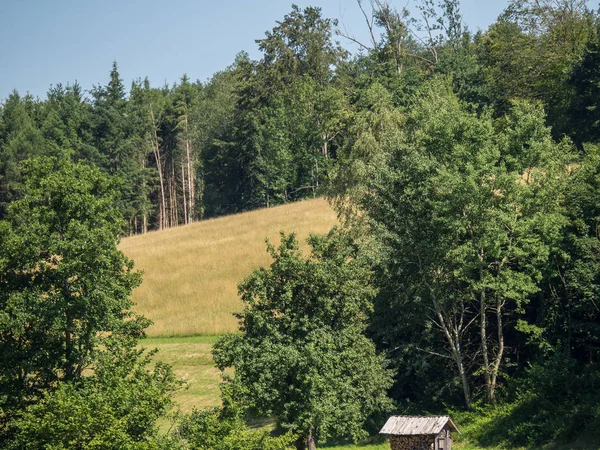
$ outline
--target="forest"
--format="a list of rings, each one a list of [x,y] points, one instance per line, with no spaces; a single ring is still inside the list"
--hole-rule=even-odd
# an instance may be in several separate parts
[[[461,17],[459,0],[419,0],[416,14],[385,0],[357,1],[370,39],[361,42],[335,19],[323,17],[320,8],[295,6],[255,43],[263,56],[255,61],[242,51],[228,67],[202,82],[183,75],[177,84],[154,87],[146,77],[126,86],[114,61],[106,82],[86,92],[76,83],[51,86],[44,100],[13,91],[0,105],[0,447],[12,449],[126,448],[131,449],[314,449],[317,444],[363,440],[375,434],[388,414],[452,414],[472,448],[572,448],[598,448],[600,413],[600,15],[583,0],[514,0],[488,29],[473,32]],[[150,321],[132,312],[130,294],[143,277],[116,247],[119,238],[315,197],[327,197],[342,223],[328,234],[309,238],[311,253],[304,256],[294,235],[281,234],[281,243],[267,245],[274,263],[240,280],[239,291],[244,304],[239,333],[220,338],[214,346],[215,363],[223,370],[222,407],[171,418],[171,395],[181,385],[167,365],[155,364],[137,345]],[[248,427],[246,417],[272,417],[274,432]],[[167,434],[160,425],[167,416],[172,424]]]

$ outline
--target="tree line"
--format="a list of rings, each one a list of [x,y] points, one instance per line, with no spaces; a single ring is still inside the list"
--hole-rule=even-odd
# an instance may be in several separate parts
[[[319,7],[295,7],[257,42],[263,56],[256,61],[241,53],[232,65],[203,84],[183,77],[176,85],[153,89],[148,80],[135,81],[127,94],[115,63],[107,85],[95,87],[87,97],[77,85],[55,86],[44,101],[12,93],[0,109],[0,197],[3,232],[0,236],[0,351],[0,425],[17,447],[32,436],[44,443],[52,427],[40,419],[88,401],[115,413],[113,433],[137,443],[205,448],[255,448],[283,448],[293,441],[300,450],[332,437],[363,438],[370,419],[391,412],[455,411],[470,428],[470,436],[483,444],[538,447],[546,441],[597,435],[600,334],[599,148],[600,24],[598,13],[579,0],[514,0],[486,31],[471,32],[462,20],[458,0],[423,0],[414,16],[385,1],[358,2],[370,40],[362,43],[338,22],[322,17]],[[241,334],[223,338],[214,348],[215,361],[221,369],[235,367],[235,377],[225,379],[222,409],[195,413],[179,422],[180,435],[158,438],[155,419],[169,407],[168,395],[177,385],[168,368],[151,371],[132,343],[143,334],[144,319],[128,314],[128,295],[140,280],[113,244],[120,235],[170,227],[220,215],[326,194],[338,212],[343,226],[326,237],[311,237],[312,254],[302,255],[293,236],[283,235],[280,247],[268,246],[274,264],[251,274],[239,287],[245,310],[239,314]],[[109,392],[92,386],[118,386],[126,396],[139,385],[122,380],[145,380],[158,414],[144,414],[133,396],[128,413],[113,405]],[[276,441],[244,429],[243,414],[246,409],[275,418],[283,436]],[[361,50],[353,56],[337,40],[353,41]],[[114,353],[124,358],[123,372],[114,372]],[[98,429],[91,416],[80,428]],[[101,248],[101,259],[81,239]],[[81,375],[89,368],[95,369],[94,380]]]
[[[416,18],[380,0],[368,7],[357,1],[367,20],[371,42],[361,42],[346,33],[342,23],[322,17],[319,8],[294,9],[257,43],[263,57],[255,62],[241,52],[231,65],[205,82],[193,81],[185,74],[173,86],[152,87],[148,78],[133,81],[127,90],[114,62],[107,85],[97,85],[85,93],[77,83],[52,86],[44,100],[13,91],[1,104],[0,115],[0,213],[16,197],[22,180],[19,163],[33,156],[51,156],[86,162],[121,180],[120,208],[129,225],[123,232],[133,234],[185,224],[205,218],[284,203],[328,192],[343,152],[366,123],[359,123],[381,98],[369,98],[374,87],[381,87],[395,111],[403,109],[419,85],[438,74],[452,75],[454,88],[460,99],[505,115],[513,98],[525,98],[542,102],[555,137],[566,134],[581,144],[595,127],[593,119],[586,125],[577,114],[592,111],[593,94],[585,84],[593,82],[593,63],[582,64],[583,55],[593,58],[597,16],[579,0],[559,4],[514,1],[488,30],[473,33],[463,24],[458,1],[422,1]],[[337,41],[356,42],[361,51],[353,55]]]

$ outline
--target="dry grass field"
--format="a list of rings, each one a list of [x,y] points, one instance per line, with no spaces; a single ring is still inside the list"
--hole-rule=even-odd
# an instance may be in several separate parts
[[[270,258],[266,251],[265,238],[269,237],[274,244],[279,242],[278,235],[280,231],[295,232],[302,242],[312,233],[327,233],[336,222],[336,215],[327,202],[321,198],[204,221],[164,231],[158,231],[123,239],[120,245],[122,251],[135,262],[136,268],[144,271],[143,283],[134,293],[135,310],[155,322],[148,330],[149,336],[170,336],[215,335],[236,331],[237,323],[232,314],[241,309],[241,303],[237,295],[237,284],[255,268],[270,265]]]

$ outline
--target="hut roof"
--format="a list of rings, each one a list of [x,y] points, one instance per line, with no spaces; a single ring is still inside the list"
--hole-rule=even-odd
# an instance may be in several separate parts
[[[391,416],[381,430],[379,434],[396,435],[438,435],[446,425],[453,431],[461,433],[449,416],[433,416],[429,417],[419,416]]]

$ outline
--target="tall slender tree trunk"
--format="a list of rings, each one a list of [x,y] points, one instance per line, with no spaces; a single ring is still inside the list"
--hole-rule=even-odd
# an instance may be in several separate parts
[[[186,137],[186,148],[187,160],[188,182],[188,212],[189,216],[188,219],[188,223],[192,223],[194,215],[195,184],[195,178],[194,174],[192,157],[191,152],[191,143],[189,137]],[[185,119],[186,127],[186,132],[187,134],[188,121],[187,114]]]
[[[482,289],[480,293],[480,326],[481,350],[483,361],[484,378],[486,383],[487,399],[492,404],[496,404],[496,399],[495,395],[499,371],[503,356],[504,348],[504,338],[503,329],[502,310],[504,305],[503,301],[496,299],[496,310],[498,349],[491,363],[490,353],[487,341],[488,340],[487,327],[487,307],[486,290]],[[480,281],[483,281],[483,270],[480,270]],[[483,263],[483,258],[481,254],[480,259]]]
[[[165,177],[166,184],[165,182],[166,196],[166,204],[165,209],[166,217],[165,228],[170,228],[172,223],[172,199],[171,182],[170,171],[167,164],[165,173],[166,179]]]
[[[297,450],[316,450],[316,442],[313,429],[309,429],[307,435],[299,437],[296,442],[295,446]]]
[[[451,357],[456,365],[458,374],[462,385],[466,410],[471,410],[471,405],[470,388],[464,363],[464,357],[462,351],[462,334],[464,330],[463,326],[464,312],[464,307],[461,307],[460,314],[460,319],[457,320],[450,317],[445,317],[444,310],[440,304],[434,293],[432,295],[434,309],[438,318],[439,325],[442,329],[449,345]]]
[[[165,170],[166,180],[165,178],[166,184],[165,186],[166,190],[166,197],[167,195],[166,202],[166,228],[170,228],[172,225],[172,195],[171,180],[170,171],[167,163],[166,172]]]
[[[177,226],[178,222],[177,211],[176,196],[175,171],[174,164],[171,164],[171,170],[169,182],[168,184],[169,188],[169,202],[170,210],[169,212],[170,226],[173,227]]]
[[[505,303],[498,301],[496,309],[498,348],[492,364],[490,360],[489,350],[487,344],[487,327],[485,315],[486,311],[482,309],[481,316],[482,316],[481,323],[481,349],[483,358],[484,372],[485,377],[488,401],[494,405],[496,401],[495,393],[497,386],[497,381],[505,347],[504,338],[503,327],[502,310]]]
[[[485,289],[482,289],[480,293],[480,330],[481,348],[483,363],[484,378],[486,383],[486,388],[488,400],[491,402],[491,394],[492,386],[490,374],[489,353],[487,343],[487,310],[485,294]]]
[[[492,369],[491,378],[491,385],[489,394],[489,398],[492,403],[495,404],[496,400],[495,394],[497,385],[497,380],[505,346],[504,341],[503,327],[502,312],[504,306],[504,302],[498,301],[496,309],[497,326],[498,342],[498,349]]]
[[[73,324],[71,316],[67,312],[66,317],[65,344],[65,358],[66,362],[65,373],[65,380],[72,380],[74,373],[74,369],[72,360],[73,356],[72,353],[73,347],[72,340],[71,331]]]
[[[160,196],[159,213],[159,230],[166,228],[166,223],[167,219],[166,214],[166,205],[165,190],[163,168],[158,137],[156,128],[156,124],[153,111],[150,111],[153,128],[153,151],[156,163],[158,173],[159,177],[160,191],[161,197]]]
[[[309,434],[307,438],[307,450],[316,450],[316,442],[314,434],[314,432],[311,428],[309,431]]]
[[[196,185],[195,190],[198,189],[197,199],[199,207],[198,212],[198,217],[203,220],[204,208],[203,204],[204,186],[204,176],[202,171]]]
[[[157,139],[155,139],[155,148],[154,152],[159,178],[160,191],[159,214],[159,229],[161,230],[166,228],[166,223],[167,219],[166,214],[166,203],[165,186],[163,170],[161,159],[160,150]]]
[[[266,208],[269,208],[270,206],[269,186],[269,179],[267,174],[267,182],[265,188],[265,196]]]
[[[187,224],[192,222],[188,222],[187,204],[186,197],[186,184],[185,173],[184,164],[182,160],[181,166],[182,186],[183,204],[184,220],[184,224]]]

